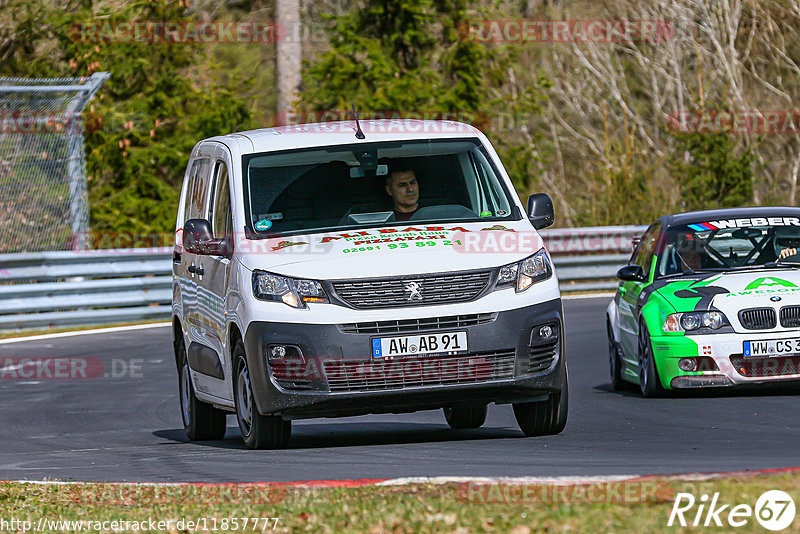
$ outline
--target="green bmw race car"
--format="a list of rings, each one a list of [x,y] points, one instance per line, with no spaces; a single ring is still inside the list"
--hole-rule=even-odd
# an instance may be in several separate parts
[[[620,390],[626,382],[638,384],[644,397],[656,396],[668,390],[773,383],[800,380],[800,208],[769,208],[764,207],[704,211],[663,216],[647,228],[627,265],[617,272],[620,283],[614,299],[607,308],[607,325],[612,386]]]

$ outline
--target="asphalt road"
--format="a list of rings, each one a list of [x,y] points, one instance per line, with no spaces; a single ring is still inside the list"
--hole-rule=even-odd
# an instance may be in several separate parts
[[[98,378],[73,380],[9,378],[0,379],[0,480],[163,481],[270,481],[437,476],[581,476],[662,474],[772,468],[800,466],[800,408],[798,396],[786,393],[731,393],[650,400],[633,393],[617,393],[610,390],[603,314],[608,298],[565,301],[570,392],[569,423],[561,435],[543,438],[524,438],[517,426],[510,406],[490,406],[488,419],[483,428],[467,431],[450,431],[440,410],[412,414],[295,421],[289,450],[275,451],[245,451],[233,416],[229,416],[226,438],[218,442],[187,443],[180,422],[176,372],[171,353],[169,329],[165,327],[142,330],[4,344],[0,344],[0,358],[62,356],[102,360],[103,370]],[[95,374],[90,363],[87,375]]]

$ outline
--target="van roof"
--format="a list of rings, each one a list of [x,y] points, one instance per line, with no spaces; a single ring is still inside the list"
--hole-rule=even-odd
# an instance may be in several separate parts
[[[344,144],[367,143],[379,141],[476,137],[484,137],[478,129],[470,125],[456,121],[408,119],[373,119],[360,121],[361,128],[366,137],[362,140],[355,138],[356,126],[354,120],[291,125],[238,132],[206,139],[205,141],[218,141],[226,144],[237,143],[242,154]]]

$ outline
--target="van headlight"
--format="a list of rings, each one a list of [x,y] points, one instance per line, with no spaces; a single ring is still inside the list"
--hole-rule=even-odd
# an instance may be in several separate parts
[[[500,267],[496,287],[498,289],[514,285],[516,292],[525,291],[535,283],[548,279],[552,276],[553,270],[549,257],[545,249],[543,248],[530,257],[518,262]]]
[[[282,302],[294,308],[305,308],[307,302],[318,302],[325,303],[330,302],[320,282],[313,280],[295,279],[257,270],[253,272],[252,281],[253,293],[256,298],[260,300]]]
[[[707,311],[705,312],[673,313],[667,316],[664,322],[663,329],[666,332],[674,332],[693,331],[702,328],[708,328],[712,330],[716,330],[722,327],[730,324],[726,317],[722,312],[716,311]]]

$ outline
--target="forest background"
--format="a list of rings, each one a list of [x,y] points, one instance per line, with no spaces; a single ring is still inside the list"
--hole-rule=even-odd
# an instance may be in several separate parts
[[[482,128],[498,150],[521,198],[542,191],[554,199],[559,227],[648,223],[661,214],[686,210],[747,205],[797,204],[800,168],[800,126],[795,102],[800,94],[800,8],[795,2],[764,0],[604,0],[564,2],[541,0],[488,1],[452,0],[307,0],[300,2],[302,57],[301,83],[292,118],[322,117],[321,112],[349,110],[352,104],[366,117],[370,112],[458,116]],[[87,171],[92,231],[105,232],[171,233],[187,157],[197,140],[234,131],[275,125],[288,119],[277,112],[275,43],[186,43],[97,42],[75,38],[75,26],[90,21],[271,21],[276,13],[273,0],[0,0],[0,76],[29,77],[85,76],[104,70],[112,74],[85,111]],[[663,30],[658,39],[535,39],[528,41],[483,38],[489,34],[470,31],[521,19],[539,21],[656,21]],[[716,120],[721,115],[749,119],[737,127]]]

